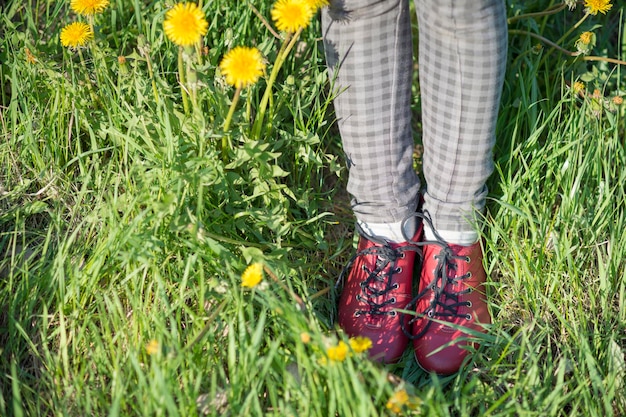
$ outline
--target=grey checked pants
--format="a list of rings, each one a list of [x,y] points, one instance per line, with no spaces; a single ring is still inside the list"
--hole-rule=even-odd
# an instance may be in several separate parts
[[[495,127],[506,63],[507,43],[506,12],[503,0],[415,0],[419,29],[419,79],[421,91],[424,151],[423,168],[426,181],[424,207],[430,214],[436,229],[462,232],[476,230],[476,212],[484,209],[487,192],[485,182],[494,169],[492,151],[495,139]],[[348,190],[352,197],[352,208],[357,218],[363,222],[382,223],[398,222],[415,212],[420,184],[413,167],[413,142],[410,111],[412,68],[412,43],[408,0],[331,0],[331,5],[323,11],[322,21],[327,61],[336,87],[341,91],[334,102],[349,172]]]

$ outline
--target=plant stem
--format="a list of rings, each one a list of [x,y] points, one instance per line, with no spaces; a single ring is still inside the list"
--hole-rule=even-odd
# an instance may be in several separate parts
[[[557,45],[561,44],[565,39],[585,21],[589,15],[589,13],[585,13],[585,15],[574,25],[560,38],[555,42],[553,42]],[[540,67],[545,63],[545,61],[550,54],[557,48],[553,47],[551,49],[547,51],[545,55],[542,58],[539,64],[539,68]]]
[[[574,25],[558,40],[554,43],[559,44],[562,42],[574,31],[588,18],[589,14],[590,13],[585,13],[585,15]]]
[[[291,33],[286,37],[276,58],[274,66],[271,73],[263,96],[259,107],[259,111],[256,119],[254,123],[251,138],[258,140],[260,135],[266,110],[269,99],[272,92],[272,88],[279,71],[288,55],[296,43],[303,29],[299,28],[290,38]]]
[[[227,157],[230,146],[230,134],[229,130],[233,115],[239,99],[242,87],[239,85],[236,89],[228,114],[225,121],[223,129],[224,133],[222,137],[222,157],[225,162]]]
[[[581,60],[588,61],[595,61],[606,62],[615,64],[620,65],[626,65],[626,61],[613,58],[604,57],[596,56],[584,56]]]
[[[195,46],[195,48],[197,59],[198,65],[201,66],[203,65],[203,48],[202,41],[198,41]]]
[[[578,55],[578,53],[570,51],[561,47],[552,41],[540,35],[530,32],[523,30],[511,29],[507,32],[511,35],[526,35],[537,39],[555,49],[565,54],[570,56],[574,56]]]
[[[548,8],[540,12],[528,13],[515,16],[512,17],[507,20],[507,24],[511,24],[519,20],[527,18],[533,18],[551,15],[551,14],[555,14],[566,8],[566,3],[559,3]]]
[[[246,120],[248,124],[251,122],[251,113],[252,109],[251,98],[251,92],[249,86],[247,90],[246,103]]]
[[[197,75],[195,69],[191,60],[193,55],[194,49],[193,47],[186,47],[183,54],[183,60],[185,64],[186,70],[186,76],[187,86],[189,93],[191,99],[192,109],[195,113],[198,107],[197,98]]]
[[[95,38],[95,32],[94,17],[93,15],[89,15],[87,18],[89,26],[91,30],[91,31],[94,35],[94,40]]]
[[[561,47],[555,43],[544,37],[540,35],[530,32],[522,30],[511,29],[507,32],[512,35],[526,35],[537,39],[544,43],[545,43],[563,54],[573,57],[577,57],[583,55],[579,52],[573,52]],[[619,65],[626,65],[626,61],[613,58],[604,57],[596,56],[582,56],[581,60],[588,61],[599,61],[611,63]]]
[[[242,88],[243,87],[239,86],[236,89],[231,105],[224,124],[224,128],[223,129],[225,133],[228,132],[234,111],[238,102]]]
[[[276,32],[265,18],[258,10],[255,6],[248,2],[248,5],[256,16],[260,19],[264,26],[269,30],[272,35],[278,39],[281,39],[280,34]]]
[[[181,94],[183,102],[184,113],[187,115],[189,114],[189,106],[187,94],[186,85],[185,68],[183,60],[183,48],[179,46],[178,57],[178,62],[179,82],[181,86]]]
[[[150,56],[146,51],[144,57],[146,61],[149,74],[149,76],[151,80],[152,89],[155,100],[155,101],[158,105],[159,101],[159,97],[155,79],[154,77],[154,73]]]
[[[139,54],[146,62],[149,75],[151,82],[153,95],[157,104],[159,103],[159,96],[154,75],[153,67],[150,55],[150,49],[145,40],[145,36],[140,35],[137,40],[138,44],[137,46],[137,50]]]
[[[85,80],[91,98],[95,105],[99,100],[98,99],[98,98],[93,90],[89,76],[89,71],[87,67],[83,56],[82,51],[79,47],[78,52],[81,63],[82,66],[85,71]]]

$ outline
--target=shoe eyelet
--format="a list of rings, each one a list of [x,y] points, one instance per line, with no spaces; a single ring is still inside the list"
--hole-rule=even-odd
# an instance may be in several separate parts
[[[472,307],[472,303],[471,301],[467,301],[466,304],[467,307],[470,308]]]
[[[429,310],[427,313],[427,315],[429,318],[433,318],[434,316],[434,314],[432,310]]]
[[[405,259],[404,258],[406,257],[406,253],[405,252],[401,252],[399,256],[399,258]]]
[[[366,272],[368,272],[367,268],[365,264],[364,263],[361,267],[362,270]]]
[[[397,316],[397,312],[396,311],[392,311],[388,314],[392,317],[393,317]]]
[[[399,288],[399,284],[398,283],[395,283],[392,285],[392,289],[397,289]]]
[[[397,299],[396,301],[396,297],[391,297],[389,301],[391,302],[389,303],[396,303]]]
[[[470,271],[468,271],[466,275],[467,280],[468,279],[472,277],[472,272]]]
[[[471,263],[471,258],[470,256],[466,256],[465,259],[467,263]]]
[[[362,314],[358,311],[355,311],[353,314],[353,315],[355,318],[359,318],[361,315]]]
[[[467,319],[465,320],[469,320],[468,321],[472,319],[472,316],[470,314],[466,314],[465,318]]]
[[[359,295],[356,295],[355,297],[356,301],[361,302],[363,302],[363,298]]]
[[[402,273],[402,269],[403,271],[402,267],[398,267],[395,271],[395,273],[400,274],[398,273]]]

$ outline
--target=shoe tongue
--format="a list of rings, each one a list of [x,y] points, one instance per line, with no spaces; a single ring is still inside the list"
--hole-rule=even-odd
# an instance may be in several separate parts
[[[398,251],[391,246],[390,245],[386,245],[378,248],[378,258],[380,259],[382,258],[391,261],[395,260],[399,256]]]

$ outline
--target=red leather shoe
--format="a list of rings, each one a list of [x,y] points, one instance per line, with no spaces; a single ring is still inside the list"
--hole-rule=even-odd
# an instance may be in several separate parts
[[[443,375],[455,374],[460,368],[469,351],[463,348],[472,342],[464,340],[450,344],[460,338],[472,337],[458,328],[430,320],[433,319],[481,332],[485,331],[482,325],[491,323],[491,317],[487,307],[484,284],[486,280],[486,274],[482,262],[482,250],[479,242],[467,247],[436,242],[425,242],[423,249],[424,260],[421,272],[416,308],[417,315],[413,320],[413,343],[417,362],[424,370]]]
[[[363,231],[359,231],[360,235],[357,253],[343,270],[339,281],[345,282],[338,305],[338,321],[341,328],[351,337],[362,336],[369,338],[373,343],[369,352],[370,358],[386,363],[395,362],[401,357],[408,344],[408,338],[401,326],[401,320],[408,329],[408,321],[412,316],[398,312],[406,307],[412,299],[413,266],[416,254],[420,249],[415,245],[407,243],[388,243],[366,235]],[[420,241],[422,228],[420,224],[414,240]]]

